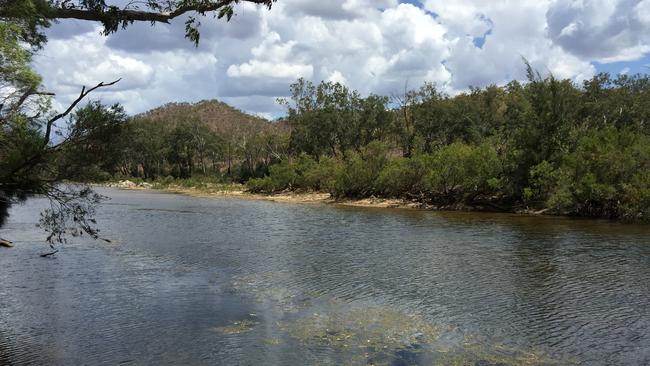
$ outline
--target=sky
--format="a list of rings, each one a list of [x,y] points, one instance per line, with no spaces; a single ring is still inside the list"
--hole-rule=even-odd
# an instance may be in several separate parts
[[[601,72],[629,74],[650,72],[650,0],[337,0],[278,0],[271,10],[249,4],[237,5],[235,17],[229,22],[208,17],[201,20],[201,40],[198,48],[184,37],[184,18],[167,25],[135,24],[108,37],[100,34],[101,27],[97,23],[75,20],[60,21],[47,30],[49,42],[34,60],[35,69],[43,76],[45,88],[57,94],[55,106],[62,108],[78,96],[81,87],[122,78],[117,85],[93,95],[106,103],[121,103],[129,114],[136,114],[169,102],[195,102],[208,99],[218,99],[245,111],[268,118],[276,118],[284,114],[284,107],[277,104],[277,98],[288,96],[290,84],[300,77],[316,82],[323,80],[339,82],[364,94],[396,95],[432,81],[450,96],[465,91],[471,86],[502,85],[513,79],[524,80],[525,72],[522,56],[542,73],[579,82]]]

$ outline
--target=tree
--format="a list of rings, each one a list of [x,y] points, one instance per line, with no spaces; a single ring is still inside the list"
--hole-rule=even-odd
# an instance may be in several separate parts
[[[75,191],[63,191],[55,186],[60,177],[55,161],[63,149],[73,146],[80,141],[75,137],[82,137],[87,135],[80,133],[76,136],[71,135],[81,130],[70,130],[71,134],[61,134],[55,143],[56,124],[65,120],[79,103],[92,91],[115,83],[100,83],[89,89],[83,88],[79,96],[65,111],[58,113],[51,110],[51,94],[41,90],[41,79],[29,66],[33,52],[40,46],[40,38],[34,36],[28,29],[32,23],[28,19],[22,22],[0,21],[0,124],[0,224],[4,222],[9,206],[13,203],[34,194],[42,194],[50,198],[55,206],[61,209],[57,212],[58,218],[69,218],[76,223],[75,227],[88,228],[87,233],[94,236],[98,233],[88,225],[90,217],[77,215],[82,212],[93,214],[91,209],[79,209],[93,202],[97,197],[82,190]],[[44,216],[51,233],[63,231],[62,227],[69,227],[67,222],[58,228],[49,225],[63,223],[52,216],[50,211]],[[59,239],[60,235],[50,235],[50,239]],[[33,46],[28,48],[25,44]]]
[[[340,83],[322,82],[317,85],[300,78],[296,83],[291,85],[291,99],[281,101],[288,107],[288,115],[287,120],[291,127],[291,139],[290,144],[292,151],[298,154],[304,152],[313,156],[318,160],[322,155],[335,157],[346,154],[350,150],[360,151],[362,147],[376,140],[385,140],[392,126],[394,116],[387,108],[388,98],[375,95],[371,95],[363,99],[358,92],[350,89]]]
[[[213,12],[217,18],[230,20],[234,14],[235,5],[244,2],[266,6],[269,10],[275,0],[161,0],[129,1],[126,5],[122,6],[111,4],[104,0],[0,0],[0,19],[20,19],[26,26],[25,31],[35,37],[40,38],[40,42],[45,41],[39,31],[39,27],[48,26],[51,20],[62,19],[75,19],[102,22],[105,36],[115,32],[120,28],[125,28],[135,22],[166,23],[189,13],[198,14],[202,16]],[[199,29],[200,23],[194,15],[189,15],[185,22],[186,37],[198,45],[200,36]]]
[[[91,181],[104,178],[103,174],[116,170],[121,158],[122,146],[117,143],[127,122],[127,116],[122,107],[118,104],[108,107],[97,101],[93,101],[74,112],[68,121],[67,136],[61,147],[61,156],[56,159],[58,176],[64,179],[79,181]]]

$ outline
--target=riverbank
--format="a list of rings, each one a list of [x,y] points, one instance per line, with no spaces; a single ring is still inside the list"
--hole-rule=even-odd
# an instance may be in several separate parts
[[[326,192],[306,192],[286,191],[275,193],[253,193],[248,190],[246,185],[233,183],[217,183],[208,181],[180,180],[169,182],[157,182],[151,183],[144,181],[121,180],[119,181],[91,184],[97,186],[115,188],[127,190],[150,190],[206,198],[223,197],[297,204],[323,204],[356,207],[402,209],[434,211],[499,213],[526,216],[535,216],[575,218],[598,220],[605,220],[626,223],[634,223],[638,221],[596,216],[581,216],[571,212],[562,212],[549,208],[532,208],[523,206],[511,207],[500,207],[496,205],[487,203],[483,205],[469,205],[460,203],[444,205],[436,205],[418,201],[392,198],[372,197],[358,199],[344,198],[337,198]]]
[[[435,207],[416,202],[400,199],[392,199],[371,197],[362,199],[336,199],[330,193],[322,192],[284,192],[272,194],[261,194],[248,192],[245,186],[240,184],[223,184],[209,183],[198,186],[185,186],[174,184],[164,185],[145,182],[135,182],[129,180],[100,184],[107,187],[130,190],[151,190],[188,195],[196,197],[225,197],[286,203],[305,204],[328,204],[357,207],[392,208],[442,210],[440,209],[454,210],[473,211],[468,207],[464,209],[459,208],[447,208]]]
[[[206,198],[221,197],[299,204],[325,204],[354,207],[406,209],[437,211],[476,212],[497,212],[536,216],[544,215],[549,216],[568,216],[555,213],[547,209],[533,210],[528,208],[509,211],[480,206],[472,206],[460,204],[448,205],[432,205],[417,201],[411,201],[403,199],[374,197],[358,199],[342,198],[337,198],[326,192],[302,192],[288,191],[269,194],[249,192],[244,184],[232,183],[210,183],[202,182],[197,186],[188,185],[186,181],[180,181],[182,184],[157,182],[151,183],[126,180],[97,185],[113,188],[129,190],[151,190]]]

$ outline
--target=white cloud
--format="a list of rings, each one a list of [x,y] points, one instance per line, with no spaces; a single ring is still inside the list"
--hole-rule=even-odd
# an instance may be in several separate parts
[[[555,1],[549,6],[547,14],[548,28],[548,36],[553,42],[572,54],[589,60],[593,60],[605,63],[636,60],[642,57],[650,51],[650,0],[582,0],[580,1]]]
[[[252,60],[248,62],[240,65],[231,65],[227,71],[227,76],[235,78],[241,77],[262,78],[271,78],[290,79],[294,80],[302,77],[309,79],[313,76],[313,65],[294,64],[284,63],[285,62],[276,63],[265,61]]]
[[[346,85],[347,84],[347,80],[343,75],[342,73],[338,71],[333,71],[335,72],[331,73],[327,80],[328,81],[335,83],[340,83],[338,84]]]
[[[635,6],[634,10],[641,21],[647,24],[650,24],[650,0],[642,0]]]
[[[57,102],[62,106],[67,105],[77,97],[82,86],[93,86],[101,82],[108,82],[121,78],[120,82],[113,87],[101,89],[89,98],[93,99],[100,98],[109,103],[119,102],[124,104],[129,112],[139,112],[168,101],[183,99],[198,100],[203,99],[217,61],[214,55],[207,53],[188,52],[181,50],[140,54],[113,50],[106,45],[107,40],[97,30],[67,39],[51,39],[46,47],[34,60],[35,67],[44,75],[45,88],[57,94]]]
[[[440,24],[448,30],[445,36],[448,44],[450,54],[445,63],[450,78],[449,89],[453,91],[463,90],[470,86],[482,86],[493,83],[504,83],[514,78],[519,79],[524,77],[523,57],[530,61],[533,66],[543,71],[549,70],[557,76],[580,80],[593,74],[594,69],[590,62],[577,58],[553,43],[547,36],[546,14],[552,3],[548,0],[532,1],[528,0],[516,1],[479,1],[461,0],[450,2],[427,0],[424,6],[430,11],[439,15]],[[475,44],[475,39],[484,37],[484,42],[480,47]]]
[[[143,87],[149,85],[155,77],[155,72],[153,66],[127,55],[121,55],[113,52],[104,46],[105,39],[104,39],[97,30],[67,39],[51,39],[47,45],[46,49],[36,57],[35,64],[39,71],[44,74],[46,83],[57,89],[62,88],[88,86],[94,85],[101,81],[107,82],[122,78],[123,80],[115,89],[125,90]]]
[[[334,0],[326,2],[307,0],[281,0],[270,10],[243,3],[230,23],[209,18],[202,19],[201,42],[198,48],[184,38],[183,19],[164,25],[137,24],[108,37],[101,36],[98,29],[83,22],[67,21],[53,26],[49,43],[34,63],[44,77],[45,84],[65,101],[77,96],[80,86],[122,77],[121,85],[97,95],[110,102],[123,102],[129,112],[139,112],[170,101],[193,101],[217,98],[248,111],[267,116],[283,113],[274,99],[288,94],[289,84],[300,76],[314,81],[327,80],[341,82],[363,94],[374,93],[390,95],[402,91],[405,84],[415,88],[425,81],[434,82],[445,91],[452,93],[464,90],[469,86],[482,86],[524,78],[523,56],[542,72],[549,71],[558,77],[581,81],[597,72],[592,63],[634,60],[650,53],[650,0],[422,0],[422,7],[391,0]]]

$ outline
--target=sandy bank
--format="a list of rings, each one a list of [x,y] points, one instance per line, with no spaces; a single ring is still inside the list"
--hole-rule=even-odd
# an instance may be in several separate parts
[[[103,185],[109,187],[130,190],[152,190],[180,194],[184,194],[196,197],[224,197],[287,203],[308,204],[328,204],[361,207],[394,208],[423,209],[431,209],[431,207],[425,207],[420,203],[397,199],[374,198],[374,197],[355,200],[356,199],[335,199],[329,193],[317,192],[285,192],[273,194],[258,194],[247,192],[243,185],[217,185],[198,188],[172,185],[160,188],[148,183],[135,183],[127,180]]]

